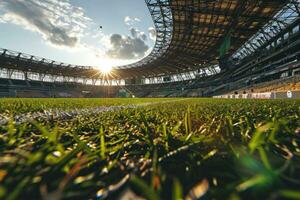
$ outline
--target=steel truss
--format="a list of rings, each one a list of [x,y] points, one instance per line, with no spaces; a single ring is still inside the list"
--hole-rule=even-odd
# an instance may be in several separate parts
[[[77,78],[92,78],[94,74],[99,74],[99,71],[92,67],[86,66],[71,65],[35,56],[26,54],[5,49],[0,49],[0,69],[5,68],[12,72],[15,71],[20,71],[24,73],[36,73],[42,76],[50,75],[53,76],[61,76]]]
[[[239,60],[241,60],[246,57],[250,56],[254,53],[258,51],[267,47],[271,42],[274,37],[279,33],[285,29],[292,23],[300,17],[300,0],[292,0],[279,12],[265,25],[253,36],[244,44],[232,55],[232,59]]]

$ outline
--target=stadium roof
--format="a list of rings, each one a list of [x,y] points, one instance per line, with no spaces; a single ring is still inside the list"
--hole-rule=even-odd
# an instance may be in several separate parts
[[[121,79],[137,77],[147,77],[185,72],[202,68],[218,63],[219,56],[226,54],[230,55],[242,46],[247,40],[261,29],[285,5],[291,1],[283,0],[145,0],[149,9],[156,27],[157,35],[156,43],[152,52],[149,56],[138,62],[133,64],[119,67],[115,69],[113,75],[108,78],[113,79]],[[90,67],[73,66],[28,55],[3,50],[0,53],[0,64],[8,68],[39,73],[47,73],[60,76],[60,75],[76,77],[83,77],[90,78],[98,76],[97,70]]]

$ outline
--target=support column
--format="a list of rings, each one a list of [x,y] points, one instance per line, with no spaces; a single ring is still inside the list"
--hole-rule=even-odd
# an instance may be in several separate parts
[[[9,79],[12,79],[12,77],[14,70],[12,69],[7,69],[7,74]]]
[[[28,79],[28,72],[26,71],[22,72],[24,73],[24,80],[27,81]]]

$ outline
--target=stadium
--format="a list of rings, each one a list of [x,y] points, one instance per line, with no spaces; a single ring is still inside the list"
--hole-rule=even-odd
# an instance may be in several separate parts
[[[248,199],[300,199],[300,97],[300,0],[121,0],[77,3],[67,0],[38,1],[5,0],[0,2],[0,129],[0,199],[41,199],[45,200],[76,199],[144,199],[163,200],[227,199],[231,200]],[[89,54],[97,52],[95,64],[82,64],[83,60],[93,63]],[[100,48],[96,39],[109,48],[101,51],[106,57],[99,56]],[[125,26],[113,20],[119,15],[125,18]],[[130,35],[115,34],[130,28]],[[144,32],[147,23],[154,25],[149,28],[149,36]],[[84,10],[94,10],[88,14],[96,19],[85,16]],[[141,17],[124,16],[130,12]],[[103,25],[97,25],[100,15]],[[89,26],[96,27],[87,33]],[[101,66],[96,64],[102,60]]]

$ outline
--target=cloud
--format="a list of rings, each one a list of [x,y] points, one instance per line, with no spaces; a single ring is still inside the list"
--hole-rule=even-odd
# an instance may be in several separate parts
[[[106,53],[107,56],[114,59],[127,60],[138,59],[144,57],[147,53],[149,49],[148,45],[144,42],[148,39],[145,33],[139,31],[135,28],[131,28],[130,31],[131,36],[126,36],[118,34],[112,34],[110,37],[110,43],[111,47]]]
[[[132,18],[128,16],[127,15],[124,19],[125,24],[129,26],[131,26],[135,25],[139,22],[141,22],[141,20],[140,19],[135,17],[136,18]]]
[[[136,28],[132,28],[138,23],[142,21],[135,17],[125,17],[124,22],[130,27],[129,31],[129,35],[124,35],[116,33],[109,35],[99,31],[98,25],[89,18],[87,17],[83,8],[72,5],[70,0],[0,0],[0,23],[6,23],[15,24],[22,27],[27,30],[39,34],[48,45],[65,50],[71,51],[77,53],[82,51],[85,55],[90,54],[88,57],[86,55],[86,60],[93,58],[96,63],[101,59],[114,60],[118,60],[121,62],[126,62],[138,59],[147,55],[151,50],[146,42],[150,34],[141,31]]]
[[[84,35],[84,30],[87,26],[92,20],[85,16],[84,11],[82,8],[71,5],[68,0],[42,0],[44,1],[36,0],[11,0],[0,2],[0,23],[11,23],[16,24],[22,26],[26,29],[35,32],[39,33],[47,43],[49,43],[55,46],[66,47],[73,47],[77,46],[80,42],[80,38]]]
[[[156,40],[156,31],[154,27],[149,27],[148,30],[149,34],[149,38],[154,41]]]
[[[130,30],[131,36],[134,38],[140,38],[144,41],[148,40],[147,39],[147,35],[143,32],[142,32],[137,29],[132,27]]]

